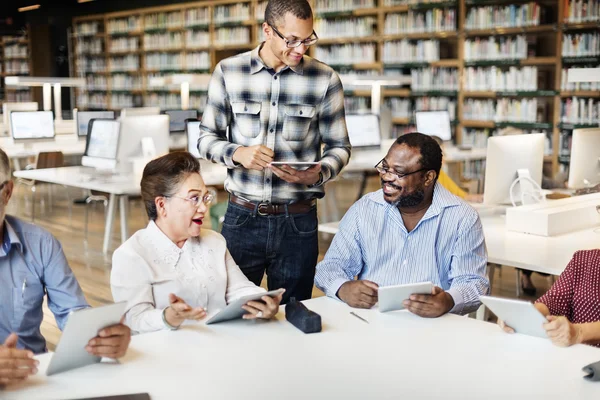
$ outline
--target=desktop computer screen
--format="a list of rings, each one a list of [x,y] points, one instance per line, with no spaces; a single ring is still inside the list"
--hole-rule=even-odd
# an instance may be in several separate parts
[[[172,133],[181,133],[185,132],[185,121],[188,119],[198,119],[198,114],[197,110],[172,110],[170,111],[165,111],[165,115],[169,115],[170,120],[169,127],[169,131]]]
[[[169,117],[166,115],[153,115],[149,116],[141,116],[121,118],[121,136],[117,158],[120,163],[124,165],[131,164],[132,159],[143,157],[152,157],[161,156],[169,152]]]
[[[374,114],[346,114],[346,123],[350,142],[353,148],[380,148],[381,143],[380,121],[378,116]]]
[[[484,203],[490,205],[511,204],[510,189],[513,183],[518,177],[528,175],[539,187],[541,185],[544,156],[545,134],[541,133],[490,137],[488,141],[486,164],[484,192]],[[520,190],[530,191],[534,189],[531,182],[522,181],[519,190],[515,191],[514,199],[520,199]]]
[[[26,102],[22,103],[14,102],[6,102],[2,105],[3,117],[3,121],[7,134],[10,135],[11,131],[10,124],[11,126],[10,120],[10,116],[11,112],[16,111],[38,111],[38,102]]]
[[[600,183],[600,128],[591,128],[587,129],[574,129],[571,145],[571,152],[569,168],[569,172],[568,187],[572,189],[579,189],[595,185]]]
[[[48,139],[53,139],[55,135],[53,113],[50,111],[14,111],[10,113],[11,129],[11,135],[14,140]]]
[[[82,165],[102,169],[113,169],[116,167],[119,144],[120,132],[120,122],[112,119],[92,119],[90,122],[89,133],[86,140],[86,148],[84,156],[82,158]]]
[[[424,134],[438,137],[444,141],[448,141],[452,140],[452,134],[450,118],[448,111],[417,111],[415,114],[415,119],[417,131]]]
[[[77,111],[77,133],[79,137],[83,137],[87,136],[89,123],[91,119],[115,119],[115,111]]]
[[[138,116],[159,115],[160,113],[160,107],[137,107],[133,108],[125,108],[121,110],[120,117],[122,118],[134,116]]]
[[[200,134],[200,126],[201,122],[198,120],[187,120],[186,123],[186,133],[188,145],[187,146],[188,151],[197,158],[200,158],[200,154],[198,150],[197,145]]]

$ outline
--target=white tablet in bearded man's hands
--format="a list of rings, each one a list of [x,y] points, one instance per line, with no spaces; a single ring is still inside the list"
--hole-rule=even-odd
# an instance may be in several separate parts
[[[419,282],[421,283],[416,283],[397,285],[378,287],[378,307],[380,312],[385,312],[404,309],[403,301],[408,300],[411,294],[431,294],[433,289],[433,282]]]

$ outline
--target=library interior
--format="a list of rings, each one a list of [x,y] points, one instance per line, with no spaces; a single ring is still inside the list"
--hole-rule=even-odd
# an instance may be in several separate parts
[[[7,0],[0,3],[0,399],[342,399],[600,399],[600,0],[30,0]]]

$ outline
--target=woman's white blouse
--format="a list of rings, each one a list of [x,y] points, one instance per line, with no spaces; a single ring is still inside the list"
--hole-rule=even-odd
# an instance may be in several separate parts
[[[158,330],[166,328],[162,318],[163,309],[169,305],[168,293],[173,293],[182,298],[190,307],[204,307],[210,317],[231,302],[243,296],[265,291],[248,280],[238,267],[227,249],[224,237],[212,230],[202,230],[200,236],[188,239],[182,248],[178,248],[158,227],[153,220],[149,222],[148,227],[137,232],[124,243],[114,252],[111,276],[111,286],[114,302],[127,301],[126,316],[126,324],[134,331],[140,333]]]

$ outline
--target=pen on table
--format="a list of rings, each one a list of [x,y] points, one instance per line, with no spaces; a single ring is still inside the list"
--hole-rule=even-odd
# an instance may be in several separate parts
[[[366,319],[353,312],[350,312],[350,314],[363,321],[366,323],[370,323]]]

